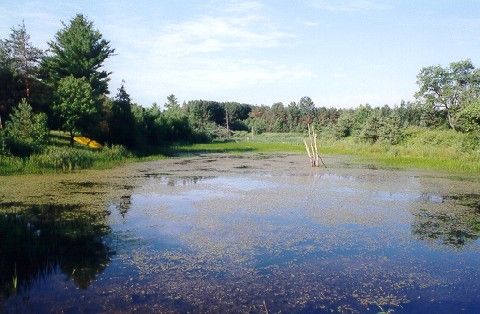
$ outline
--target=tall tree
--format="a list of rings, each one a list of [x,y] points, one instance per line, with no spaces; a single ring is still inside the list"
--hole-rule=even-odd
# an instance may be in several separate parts
[[[12,90],[11,85],[13,81],[13,75],[8,65],[7,58],[7,54],[5,42],[2,40],[0,40],[0,129],[2,129],[3,125],[12,105],[12,101],[11,90]]]
[[[180,105],[175,95],[173,94],[172,94],[168,96],[165,105],[164,105],[167,110],[170,109],[179,109],[180,107]]]
[[[474,97],[480,93],[480,69],[476,69],[470,60],[464,60],[452,63],[446,68],[439,66],[432,66],[421,69],[417,77],[417,82],[419,89],[416,96],[419,101],[424,103],[428,106],[437,110],[442,110],[446,112],[448,122],[451,128],[456,129],[455,113],[459,110],[462,103],[467,98]]]
[[[60,80],[57,90],[57,100],[54,104],[54,110],[60,119],[62,124],[62,129],[70,134],[70,144],[73,145],[73,139],[76,131],[77,132],[87,131],[88,127],[92,123],[91,118],[98,112],[93,99],[93,92],[91,86],[85,78],[76,78],[72,76],[69,76]]]
[[[56,89],[61,79],[70,76],[77,78],[85,78],[92,88],[92,94],[97,105],[102,95],[108,94],[108,82],[110,73],[102,69],[105,60],[114,54],[114,50],[110,46],[110,42],[104,39],[102,34],[95,28],[93,22],[89,21],[82,14],[78,14],[67,24],[63,23],[63,28],[55,35],[55,40],[49,43],[50,50],[51,54],[45,58],[43,65],[49,77],[50,82]]]
[[[135,127],[135,122],[132,110],[132,103],[130,97],[125,88],[125,82],[123,81],[112,104],[110,122],[109,120],[110,132],[110,141],[113,143],[122,144],[130,147],[134,145],[135,135],[134,129]]]
[[[307,124],[312,123],[313,121],[314,114],[315,110],[315,105],[311,98],[306,96],[305,96],[300,99],[300,100],[298,105],[302,116],[303,121]]]
[[[31,85],[31,81],[36,75],[38,71],[38,66],[43,56],[43,51],[35,47],[30,41],[30,35],[27,33],[25,25],[23,21],[22,24],[12,28],[10,36],[5,42],[5,46],[6,50],[8,63],[12,68],[14,75],[18,76],[24,83],[24,94],[27,99],[30,98],[31,90],[30,92]]]

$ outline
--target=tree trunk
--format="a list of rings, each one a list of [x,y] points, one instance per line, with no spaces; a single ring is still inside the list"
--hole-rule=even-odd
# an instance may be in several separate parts
[[[226,121],[227,136],[229,137],[230,135],[229,122],[229,118],[228,111],[225,107]]]
[[[72,146],[73,148],[74,142],[74,135],[73,131],[70,131],[70,146]]]
[[[455,121],[452,115],[450,110],[447,110],[447,116],[448,122],[450,126],[453,130],[457,130],[456,129]]]

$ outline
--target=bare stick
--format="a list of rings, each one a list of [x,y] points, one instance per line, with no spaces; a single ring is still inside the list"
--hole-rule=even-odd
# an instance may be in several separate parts
[[[265,300],[264,299],[263,304],[265,311],[266,314],[270,314],[269,313]]]
[[[304,142],[307,153],[311,163],[312,163],[312,157],[310,152],[309,147],[307,143],[306,139],[304,139]]]
[[[309,123],[308,125],[309,137],[310,143],[311,153],[312,151],[313,166],[317,166],[315,155],[314,156],[315,152],[313,142],[312,134],[310,133],[312,133]]]

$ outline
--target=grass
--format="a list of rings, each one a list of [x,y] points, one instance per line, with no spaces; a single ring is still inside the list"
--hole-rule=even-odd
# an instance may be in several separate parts
[[[75,143],[73,149],[69,147],[68,135],[57,131],[52,131],[49,147],[44,153],[27,158],[9,157],[0,157],[0,175],[27,173],[40,173],[62,171],[68,171],[87,168],[102,169],[115,167],[127,162],[147,161],[187,154],[204,153],[226,153],[237,154],[250,152],[255,153],[295,153],[304,154],[303,133],[268,133],[253,136],[245,132],[238,132],[228,141],[216,142],[205,144],[175,145],[168,147],[160,147],[144,151],[129,152],[120,147],[106,148],[99,150],[93,150]],[[328,136],[319,136],[320,152],[324,155],[350,155],[355,157],[357,162],[366,162],[398,168],[412,168],[438,170],[461,174],[480,174],[480,146],[477,140],[464,134],[449,130],[431,130],[419,128],[413,128],[407,130],[405,139],[398,145],[375,144],[367,144],[353,137],[336,140]]]
[[[407,130],[406,138],[399,145],[377,144],[367,144],[352,137],[340,140],[336,140],[330,137],[319,137],[320,152],[325,155],[348,155],[355,156],[358,162],[371,162],[381,165],[399,168],[412,168],[438,170],[461,174],[480,174],[480,147],[476,146],[475,141],[466,135],[450,130],[430,130],[419,128]],[[234,136],[230,142],[221,142],[206,144],[185,145],[176,147],[176,151],[182,153],[241,153],[245,152],[268,153],[278,152],[293,153],[306,153],[303,144],[303,134],[297,133],[269,133],[253,136],[243,133],[240,135]]]
[[[154,151],[144,152],[130,152],[121,146],[115,145],[111,147],[105,147],[101,149],[92,149],[77,143],[70,147],[68,134],[57,131],[51,131],[49,144],[42,153],[23,158],[12,156],[0,156],[0,175],[23,174],[62,172],[88,168],[97,169],[106,169],[115,167],[128,162],[142,161],[165,158],[167,150],[158,148]]]

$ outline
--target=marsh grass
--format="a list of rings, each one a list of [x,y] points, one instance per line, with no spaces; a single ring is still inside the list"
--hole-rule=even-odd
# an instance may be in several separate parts
[[[120,146],[106,147],[102,149],[92,149],[76,144],[73,148],[68,146],[68,135],[53,130],[50,139],[50,145],[41,153],[25,158],[0,155],[0,175],[27,173],[40,173],[62,171],[70,171],[87,168],[102,169],[111,168],[129,162],[150,161],[175,156],[203,153],[227,153],[231,154],[252,153],[282,153],[305,154],[303,143],[304,133],[266,133],[254,136],[250,133],[244,132],[238,132],[228,141],[216,141],[204,144],[181,144],[149,148],[137,151],[128,151]],[[321,156],[328,155],[347,155],[354,156],[357,163],[374,163],[380,165],[397,168],[412,168],[438,170],[462,174],[480,174],[480,146],[478,138],[450,130],[431,130],[419,128],[411,128],[406,131],[404,139],[399,145],[393,145],[382,143],[370,144],[353,137],[337,140],[327,134],[319,133],[319,152]]]
[[[63,171],[63,172],[89,168],[109,168],[120,164],[134,157],[131,153],[123,147],[118,145],[114,145],[100,149],[93,149],[76,144],[72,147],[69,146],[69,140],[67,135],[57,131],[52,131],[49,145],[41,152],[28,157],[4,156],[0,155],[0,175],[16,174],[21,173],[46,173],[50,172]]]
[[[480,174],[480,145],[477,139],[467,135],[450,130],[430,130],[419,128],[407,129],[405,139],[398,145],[393,145],[382,143],[370,144],[353,137],[337,140],[329,136],[319,135],[319,155],[348,155],[355,156],[358,163],[372,162],[380,165],[398,168],[412,168],[438,170],[463,174]],[[293,153],[306,153],[302,140],[304,135],[300,133],[268,133],[253,136],[244,132],[236,135],[232,141],[207,144],[184,145],[176,147],[176,151],[180,153],[241,153],[245,152],[268,153],[276,152]]]

